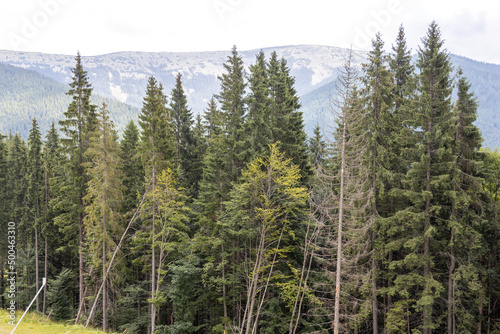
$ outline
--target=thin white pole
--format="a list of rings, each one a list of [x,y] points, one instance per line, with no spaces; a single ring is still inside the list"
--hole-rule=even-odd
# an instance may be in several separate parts
[[[23,318],[30,308],[34,301],[35,301],[39,294],[42,290],[46,283],[46,277],[42,278],[42,285],[39,289],[37,293],[27,308],[18,322],[14,328],[11,332],[10,334],[13,334],[16,329]]]

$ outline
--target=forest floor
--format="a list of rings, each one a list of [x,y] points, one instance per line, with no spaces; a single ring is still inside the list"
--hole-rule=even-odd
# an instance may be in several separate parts
[[[75,325],[70,323],[58,322],[48,320],[46,316],[38,315],[34,313],[28,313],[16,329],[15,334],[101,334],[105,333],[96,329],[91,329],[89,328],[85,329],[80,325]],[[8,323],[10,321],[7,310],[3,309],[0,309],[0,334],[10,334],[14,327]],[[22,317],[22,312],[16,312],[16,322]],[[110,331],[106,334],[112,334]]]

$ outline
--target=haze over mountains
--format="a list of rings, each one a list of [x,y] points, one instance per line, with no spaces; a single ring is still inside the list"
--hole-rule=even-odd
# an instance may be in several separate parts
[[[219,91],[218,75],[223,74],[223,65],[231,51],[178,53],[120,52],[90,57],[83,56],[83,65],[93,86],[96,104],[107,103],[118,129],[123,129],[130,119],[135,119],[140,110],[148,78],[152,75],[163,84],[165,93],[169,94],[174,85],[176,73],[181,73],[190,108],[195,115],[204,111],[210,98]],[[70,100],[65,96],[71,77],[71,69],[74,65],[74,56],[0,50],[0,127],[0,132],[5,133],[10,129],[26,136],[33,116],[38,119],[43,132],[53,119],[60,119]],[[262,49],[268,58],[273,50],[286,59],[296,81],[295,86],[300,97],[307,133],[311,134],[313,126],[332,122],[333,116],[329,113],[331,97],[335,95],[335,84],[339,69],[349,51],[338,47],[298,45]],[[500,114],[497,109],[500,104],[500,65],[487,64],[455,55],[450,55],[455,68],[461,67],[465,75],[470,81],[479,103],[479,113],[477,123],[483,134],[485,147],[500,147]],[[255,56],[260,50],[239,51],[247,67],[255,62]],[[354,51],[355,64],[362,64],[366,59],[366,52]]]

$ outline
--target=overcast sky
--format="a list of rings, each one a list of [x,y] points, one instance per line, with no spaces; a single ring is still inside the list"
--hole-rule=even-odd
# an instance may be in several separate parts
[[[440,26],[446,47],[450,52],[478,60],[500,64],[500,6],[497,1],[485,0],[464,1],[432,0],[311,0],[305,1],[283,0],[48,0],[0,0],[0,49],[68,54],[73,55],[78,50],[85,56],[122,51],[203,51],[229,50],[235,43],[240,51],[274,46],[308,44],[348,47],[352,45],[354,49],[370,50],[370,40],[377,30],[381,32],[388,50],[395,39],[399,25],[404,24],[409,46],[415,51],[432,20],[436,20]]]

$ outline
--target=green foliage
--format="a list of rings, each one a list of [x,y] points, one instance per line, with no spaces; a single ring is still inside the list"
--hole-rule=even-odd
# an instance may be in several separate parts
[[[72,314],[72,308],[70,295],[71,291],[71,282],[73,279],[73,275],[70,269],[65,268],[61,271],[49,285],[49,292],[47,298],[49,307],[53,308],[52,309],[52,318],[55,320],[67,320],[71,318]]]

